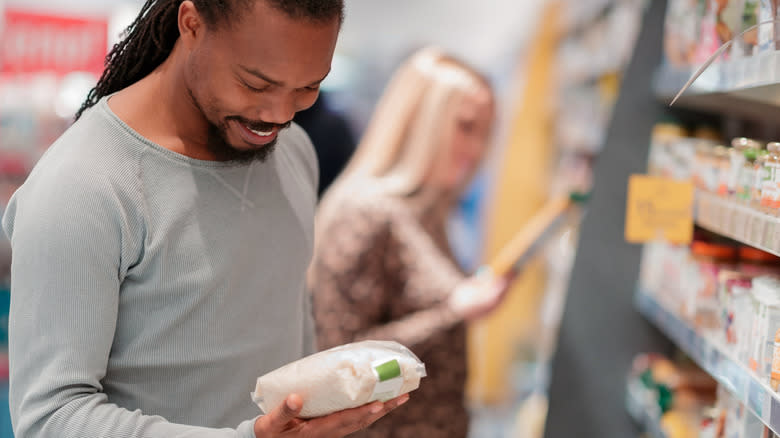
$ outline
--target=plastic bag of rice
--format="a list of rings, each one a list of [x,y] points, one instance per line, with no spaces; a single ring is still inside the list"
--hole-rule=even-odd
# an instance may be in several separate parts
[[[294,393],[300,395],[304,402],[300,417],[311,418],[327,415],[342,410],[358,407],[377,400],[384,402],[417,389],[422,378],[426,376],[425,365],[407,348],[397,342],[385,341],[362,341],[332,348],[306,357],[281,367],[258,378],[252,399],[264,413],[268,413],[283,402],[287,396]]]

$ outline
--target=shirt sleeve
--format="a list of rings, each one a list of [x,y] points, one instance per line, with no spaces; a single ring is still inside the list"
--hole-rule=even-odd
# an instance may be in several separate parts
[[[462,277],[454,267],[439,251],[429,244],[430,238],[413,226],[411,235],[398,235],[409,231],[399,224],[406,219],[382,208],[365,207],[353,208],[346,206],[318,232],[319,238],[310,277],[310,283],[314,292],[314,307],[320,345],[323,348],[366,339],[393,340],[413,349],[417,345],[435,335],[451,328],[462,320],[448,307],[446,300]],[[408,312],[394,310],[406,307],[410,303],[416,310]],[[421,243],[414,243],[417,238],[423,239]],[[393,314],[404,315],[393,319]]]
[[[212,429],[172,423],[161,417],[136,410],[131,411],[114,404],[103,391],[101,381],[105,376],[117,321],[120,284],[132,257],[128,242],[137,241],[132,224],[122,209],[121,195],[112,192],[108,181],[88,172],[76,176],[55,170],[52,175],[26,183],[14,196],[3,219],[3,226],[12,243],[11,303],[9,325],[10,389],[9,393],[12,418],[16,436],[25,437],[99,438],[103,437],[152,438],[186,437],[191,438],[253,438],[253,420],[248,420],[234,429]]]

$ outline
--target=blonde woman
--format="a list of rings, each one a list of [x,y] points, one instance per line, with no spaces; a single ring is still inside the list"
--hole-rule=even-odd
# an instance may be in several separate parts
[[[458,61],[434,49],[425,49],[412,56],[397,72],[382,97],[354,158],[324,197],[316,221],[315,251],[309,278],[320,347],[325,348],[362,339],[393,339],[411,348],[426,364],[429,376],[405,407],[362,433],[366,437],[458,438],[467,435],[468,417],[463,401],[466,372],[466,321],[480,317],[494,309],[504,295],[506,281],[484,274],[467,278],[456,265],[446,237],[445,223],[457,200],[484,158],[493,123],[495,108],[492,88],[480,74]]]

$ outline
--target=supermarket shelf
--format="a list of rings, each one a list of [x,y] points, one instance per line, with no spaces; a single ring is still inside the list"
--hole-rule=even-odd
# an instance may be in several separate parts
[[[651,395],[638,379],[629,379],[627,387],[626,398],[626,407],[629,414],[642,428],[645,434],[650,438],[667,438],[660,426],[660,410]]]
[[[696,223],[700,226],[714,232],[770,253],[780,256],[780,218],[763,213],[749,207],[707,192],[697,191],[696,197],[695,214]]]
[[[674,105],[683,108],[711,113],[731,115],[750,119],[776,122],[780,114],[780,51],[777,51],[739,60],[714,63],[709,67],[704,72],[680,98]],[[689,79],[697,68],[679,69],[665,65],[656,72],[654,80],[654,89],[658,98],[668,104]]]
[[[663,332],[701,367],[712,376],[735,397],[748,407],[761,421],[776,433],[780,432],[780,398],[767,384],[760,381],[748,368],[734,360],[714,339],[696,332],[684,321],[664,308],[651,296],[639,290],[635,300],[638,311]]]

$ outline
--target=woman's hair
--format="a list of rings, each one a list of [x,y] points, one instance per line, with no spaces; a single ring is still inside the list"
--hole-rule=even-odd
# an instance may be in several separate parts
[[[93,106],[102,98],[127,87],[137,82],[149,74],[167,59],[179,37],[178,16],[179,9],[184,0],[147,0],[131,25],[125,30],[122,41],[116,44],[106,57],[104,70],[96,86],[91,90],[82,106],[76,114],[77,121],[85,110]],[[322,22],[336,18],[343,21],[344,9],[344,0],[262,0],[293,18]],[[258,0],[191,0],[209,28],[214,29],[221,25],[229,26],[239,20]]]
[[[492,90],[486,78],[469,66],[435,48],[426,48],[417,52],[400,67],[385,89],[356,152],[339,179],[358,177],[370,178],[379,182],[383,190],[402,195],[409,195],[421,188],[435,161],[448,153],[446,136],[451,132],[458,105],[463,98],[483,89]]]

